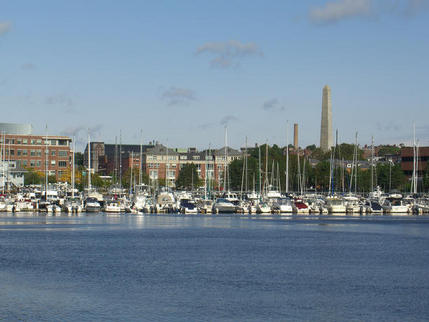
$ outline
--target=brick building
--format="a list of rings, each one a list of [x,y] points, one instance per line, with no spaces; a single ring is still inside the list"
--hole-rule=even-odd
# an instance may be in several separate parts
[[[55,175],[58,181],[63,174],[71,168],[71,138],[64,136],[50,136],[26,134],[7,134],[3,133],[0,138],[1,150],[4,159],[8,161],[15,161],[16,167],[20,168],[31,169],[36,171],[45,172],[47,162],[47,170],[49,175]]]
[[[413,147],[403,147],[401,150],[401,167],[404,172],[408,176],[406,177],[411,177],[413,173],[414,151]],[[417,155],[418,155],[418,176],[421,177],[426,170],[428,165],[429,157],[429,147],[419,147]]]
[[[183,165],[192,163],[196,165],[198,174],[201,179],[204,179],[206,175],[211,179],[219,183],[223,182],[223,174],[225,166],[234,160],[242,157],[242,152],[233,149],[228,146],[227,157],[225,161],[225,148],[199,151],[195,148],[182,149],[174,148],[169,148],[157,142],[152,145],[142,145],[142,169],[148,175],[151,180],[168,179],[169,186],[175,186],[175,182]],[[91,142],[91,167],[97,173],[104,175],[110,175],[119,176],[120,170],[123,174],[132,166],[137,169],[140,167],[140,145],[129,145],[105,144],[102,142]],[[84,153],[84,161],[86,167],[88,163],[88,145]]]

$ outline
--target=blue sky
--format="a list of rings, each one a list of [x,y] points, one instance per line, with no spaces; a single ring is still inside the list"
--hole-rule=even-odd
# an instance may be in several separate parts
[[[287,124],[297,123],[300,128],[300,145],[319,144],[322,87],[328,83],[332,89],[333,127],[339,130],[340,142],[353,142],[355,130],[359,132],[359,143],[370,144],[373,135],[376,144],[410,143],[414,120],[421,145],[429,145],[429,0],[423,0],[211,1],[21,1],[0,1],[0,100],[3,122],[32,123],[35,133],[43,133],[47,123],[49,133],[75,136],[80,148],[84,146],[88,128],[93,139],[113,143],[121,131],[123,143],[139,143],[142,130],[144,142],[156,140],[173,147],[221,147],[224,141],[224,126],[228,127],[229,144],[236,148],[243,146],[247,135],[249,144],[262,143],[285,145]]]

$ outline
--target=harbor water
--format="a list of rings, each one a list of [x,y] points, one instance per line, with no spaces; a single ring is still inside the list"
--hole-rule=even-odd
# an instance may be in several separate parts
[[[28,214],[0,214],[0,320],[115,321],[217,321],[324,320],[423,321],[429,319],[429,217],[421,216],[390,217],[386,216],[338,216],[300,217],[221,215],[217,216],[149,215],[112,215],[100,214],[72,216],[51,216]]]

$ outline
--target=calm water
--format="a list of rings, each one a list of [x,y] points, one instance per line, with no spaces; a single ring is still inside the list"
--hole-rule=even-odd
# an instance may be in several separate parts
[[[29,214],[7,215],[0,216],[0,320],[95,320],[202,321],[333,320],[429,320],[429,217],[319,218],[288,217],[204,216],[186,216],[84,215],[77,217],[50,217]]]

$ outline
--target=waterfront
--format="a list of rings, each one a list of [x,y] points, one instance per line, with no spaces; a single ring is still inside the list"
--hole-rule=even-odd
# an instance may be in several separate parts
[[[406,320],[426,320],[428,316],[429,279],[427,275],[429,264],[429,216],[357,216],[353,217],[331,216],[254,216],[110,215],[51,216],[27,214],[0,214],[0,319],[9,320],[214,320]]]

